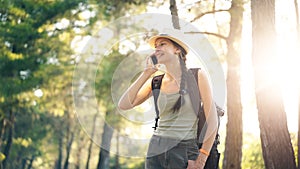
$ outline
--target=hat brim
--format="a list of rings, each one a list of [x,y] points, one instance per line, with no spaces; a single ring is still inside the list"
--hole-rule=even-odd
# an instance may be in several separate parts
[[[187,54],[189,51],[189,49],[187,45],[180,40],[170,35],[166,34],[161,34],[153,36],[151,38],[150,37],[148,42],[151,48],[155,49],[155,43],[157,39],[161,38],[165,38],[173,41],[180,45],[186,52]]]

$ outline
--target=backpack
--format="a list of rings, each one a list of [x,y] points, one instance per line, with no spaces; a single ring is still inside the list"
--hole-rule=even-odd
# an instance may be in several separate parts
[[[198,88],[199,94],[200,103],[193,103],[193,97],[195,97],[196,92],[191,92],[189,93],[193,106],[193,108],[195,104],[199,104],[194,109],[196,113],[197,111],[198,123],[198,127],[197,134],[198,146],[199,150],[202,146],[202,141],[200,141],[204,138],[205,132],[201,132],[203,128],[205,131],[205,125],[206,121],[202,103],[199,90]],[[217,147],[220,142],[219,141],[219,135],[217,131],[217,133],[214,142],[204,168],[205,169],[217,169],[219,168],[218,163],[219,165],[220,154],[218,151]],[[164,74],[153,77],[151,86],[152,88],[152,92],[154,100],[155,108],[156,113],[154,130],[157,130],[156,129],[158,125],[159,115],[159,111],[157,102],[163,77],[164,77]],[[198,87],[198,72],[200,68],[193,68],[188,71],[194,78],[193,80],[195,80]],[[219,128],[220,121],[220,117],[224,115],[224,110],[216,104],[217,111],[218,117],[218,126]]]

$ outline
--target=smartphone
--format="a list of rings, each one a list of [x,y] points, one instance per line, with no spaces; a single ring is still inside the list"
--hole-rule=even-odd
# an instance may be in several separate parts
[[[153,63],[155,65],[158,63],[157,58],[154,54],[150,56]]]

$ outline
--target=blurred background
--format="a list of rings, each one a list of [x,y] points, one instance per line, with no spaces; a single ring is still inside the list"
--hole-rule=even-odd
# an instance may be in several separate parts
[[[143,61],[151,52],[146,46],[148,37],[166,27],[179,29],[200,42],[192,43],[193,47],[201,46],[204,39],[206,45],[201,56],[196,56],[197,51],[188,60],[188,67],[204,67],[210,75],[214,91],[215,100],[226,111],[221,120],[219,132],[221,137],[218,149],[221,153],[220,168],[228,169],[297,168],[299,157],[298,148],[300,80],[299,76],[300,50],[299,1],[267,0],[132,0],[0,0],[0,157],[1,169],[95,169],[143,169],[148,140],[151,136],[154,116],[151,100],[133,110],[124,112],[117,109],[116,104],[122,93],[130,85],[143,69]]]

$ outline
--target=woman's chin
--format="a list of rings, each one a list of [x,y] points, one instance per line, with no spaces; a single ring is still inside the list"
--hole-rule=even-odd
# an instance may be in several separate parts
[[[159,71],[166,72],[166,68],[165,64],[161,63],[159,63],[155,66],[157,67]]]

